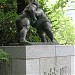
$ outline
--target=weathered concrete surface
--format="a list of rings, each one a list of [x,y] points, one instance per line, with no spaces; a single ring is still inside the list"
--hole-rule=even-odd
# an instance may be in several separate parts
[[[11,55],[12,62],[12,66],[11,71],[12,69],[12,75],[26,75],[24,74],[29,75],[75,75],[75,46],[71,46],[59,45],[28,45],[30,46],[26,45],[28,46],[4,46],[2,47],[1,45],[0,49],[2,49],[7,52]]]

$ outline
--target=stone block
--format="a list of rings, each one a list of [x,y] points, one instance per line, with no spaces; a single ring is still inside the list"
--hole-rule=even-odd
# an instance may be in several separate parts
[[[70,75],[71,73],[70,63],[71,61],[70,56],[66,57],[58,57],[48,58],[44,58],[40,59],[40,75]]]
[[[33,58],[37,58],[48,57],[54,57],[55,55],[55,46],[53,45],[33,45],[31,46],[26,46],[26,58],[28,59],[31,58],[29,59]]]
[[[39,59],[29,59],[31,60],[26,60],[26,75],[40,75],[39,72],[40,71],[39,64]]]
[[[56,45],[56,56],[68,56],[75,55],[75,47],[74,46],[64,45]]]
[[[26,75],[26,60],[20,59],[12,59],[12,75]]]
[[[71,75],[75,75],[75,56],[71,56]]]
[[[57,57],[56,63],[57,71],[57,75],[70,75],[71,73],[71,57],[69,56],[65,56],[63,57]]]
[[[40,61],[40,75],[52,75],[52,72],[55,72],[53,71],[55,67],[55,58],[54,57],[52,58],[41,58]]]
[[[26,57],[26,51],[25,46],[5,46],[4,45],[3,50],[11,55],[11,58],[21,58],[25,59]]]

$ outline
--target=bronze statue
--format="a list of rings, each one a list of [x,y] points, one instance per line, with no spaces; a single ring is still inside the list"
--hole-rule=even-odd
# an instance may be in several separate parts
[[[47,41],[45,36],[45,32],[46,34],[50,39],[52,43],[53,41],[53,34],[51,28],[49,19],[48,19],[44,13],[44,11],[40,8],[38,8],[36,12],[35,10],[35,13],[37,20],[32,26],[36,28],[37,30],[37,32],[39,36],[40,37],[42,42],[46,42]]]
[[[21,42],[27,42],[26,37],[27,33],[31,23],[35,21],[36,19],[35,14],[32,12],[36,11],[37,7],[37,3],[33,2],[30,3],[30,4],[26,6],[26,7],[22,12],[18,19],[16,21],[16,25],[17,31],[16,36],[16,40],[18,43]]]
[[[17,37],[15,38],[19,40],[16,42],[27,42],[26,38],[27,32],[30,26],[31,24],[32,26],[33,27],[37,29],[37,32],[39,36],[40,37],[42,42],[46,42],[46,40],[44,32],[45,32],[52,42],[53,42],[53,34],[51,29],[49,20],[48,19],[41,8],[39,6],[37,2],[31,2],[30,4],[25,7],[27,8],[25,8],[20,16],[16,21],[17,31],[17,36],[16,34]]]

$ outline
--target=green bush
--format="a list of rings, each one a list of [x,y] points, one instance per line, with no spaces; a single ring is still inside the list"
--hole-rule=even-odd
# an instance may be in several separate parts
[[[0,50],[0,62],[4,62],[9,63],[10,61],[10,55],[2,50],[1,48]]]
[[[9,12],[5,14],[1,11],[0,12],[1,16],[0,14],[0,45],[8,45],[10,43],[15,41],[15,37],[16,29],[15,22],[17,15],[16,13],[10,12]]]

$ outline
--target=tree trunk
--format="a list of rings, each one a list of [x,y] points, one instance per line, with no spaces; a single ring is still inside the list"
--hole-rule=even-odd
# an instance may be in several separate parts
[[[17,14],[21,13],[24,9],[24,8],[31,2],[36,0],[17,0]]]
[[[17,0],[17,14],[21,13],[25,7],[25,0]]]

